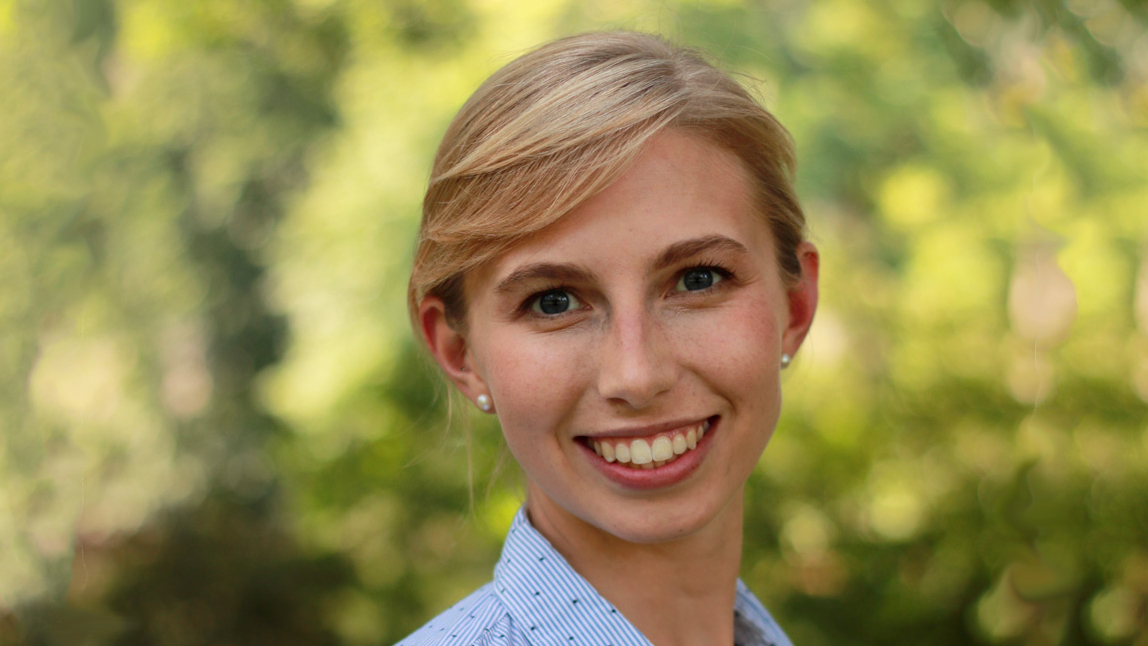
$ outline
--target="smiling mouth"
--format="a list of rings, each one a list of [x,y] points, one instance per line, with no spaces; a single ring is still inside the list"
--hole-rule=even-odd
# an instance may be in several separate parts
[[[608,463],[618,463],[636,470],[648,470],[657,468],[673,462],[683,455],[696,449],[698,443],[709,430],[713,417],[697,424],[650,436],[638,438],[584,438],[585,443]]]

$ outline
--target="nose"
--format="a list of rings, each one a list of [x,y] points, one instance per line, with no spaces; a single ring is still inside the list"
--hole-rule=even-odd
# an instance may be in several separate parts
[[[610,321],[607,341],[601,345],[599,362],[598,389],[601,396],[610,401],[634,409],[646,408],[655,402],[658,396],[670,390],[677,379],[677,370],[672,351],[672,344],[668,343],[663,330],[644,310],[625,314],[616,312]]]

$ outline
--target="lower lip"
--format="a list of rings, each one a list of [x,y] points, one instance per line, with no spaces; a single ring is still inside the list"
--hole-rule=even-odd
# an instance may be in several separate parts
[[[636,469],[617,462],[608,462],[583,442],[578,443],[589,461],[606,477],[617,484],[631,489],[648,490],[672,486],[686,479],[701,463],[709,449],[713,438],[718,430],[720,418],[712,418],[710,427],[703,438],[697,442],[696,448],[682,454],[672,462],[653,469]]]

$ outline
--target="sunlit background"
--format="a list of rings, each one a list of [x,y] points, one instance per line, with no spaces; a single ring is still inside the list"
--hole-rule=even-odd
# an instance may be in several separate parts
[[[1148,644],[1148,11],[1140,0],[426,0],[0,0],[0,644],[119,645],[391,644],[488,579],[521,493],[496,427],[457,408],[447,424],[447,396],[410,339],[403,299],[421,198],[435,145],[455,111],[482,79],[520,53],[556,36],[597,29],[635,27],[703,48],[750,86],[794,133],[800,153],[799,186],[823,260],[823,301],[810,341],[787,373],[781,425],[750,484],[743,576],[800,646],[1010,644]]]

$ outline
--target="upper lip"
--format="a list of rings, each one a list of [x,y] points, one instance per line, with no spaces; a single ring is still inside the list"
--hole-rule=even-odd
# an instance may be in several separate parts
[[[638,437],[654,435],[665,432],[698,425],[711,418],[712,415],[692,418],[686,418],[648,425],[621,428],[589,434],[585,434],[581,436],[593,439],[624,437]]]

